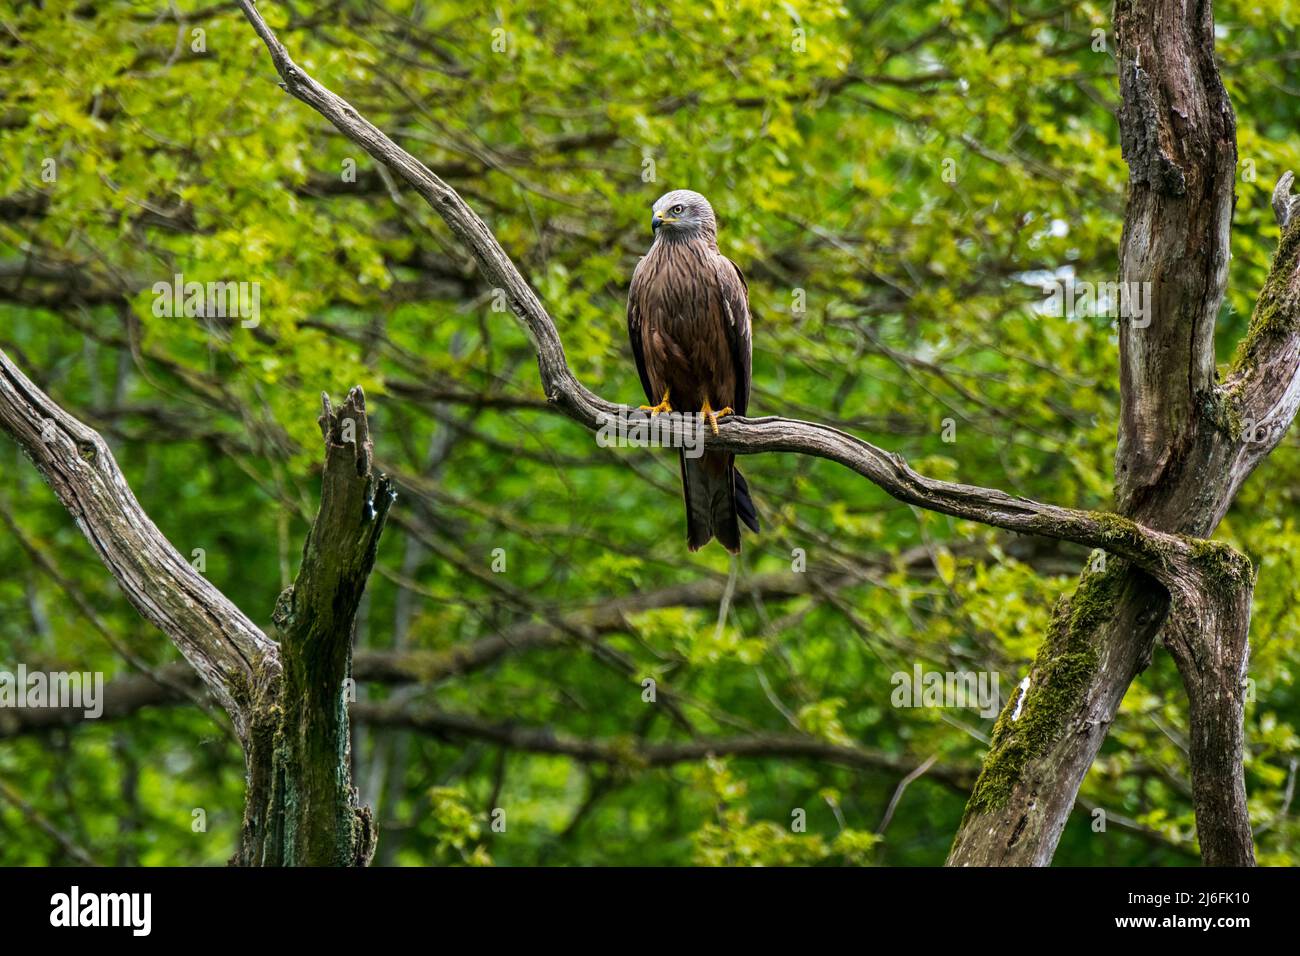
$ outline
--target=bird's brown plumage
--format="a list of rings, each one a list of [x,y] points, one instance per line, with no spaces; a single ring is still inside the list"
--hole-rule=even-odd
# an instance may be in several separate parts
[[[700,194],[681,189],[667,194],[655,203],[656,240],[633,274],[628,301],[629,335],[647,400],[657,404],[667,395],[673,412],[731,409],[738,415],[746,415],[750,390],[751,330],[747,286],[739,269],[718,251],[713,210]],[[740,547],[739,520],[758,531],[757,516],[744,480],[734,468],[734,454],[710,451],[696,459],[680,456],[687,511],[688,546],[695,551],[715,536],[734,554]]]

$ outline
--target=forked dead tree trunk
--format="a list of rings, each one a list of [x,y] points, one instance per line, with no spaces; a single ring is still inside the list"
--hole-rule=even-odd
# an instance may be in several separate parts
[[[305,547],[296,584],[281,595],[273,615],[282,640],[272,641],[170,545],[137,502],[104,441],[42,392],[0,352],[0,429],[13,437],[66,507],[134,607],[174,642],[230,717],[244,752],[248,776],[241,842],[231,863],[253,866],[310,865],[366,865],[374,852],[376,836],[369,810],[358,806],[350,775],[348,716],[344,692],[350,669],[354,618],[394,494],[388,478],[374,475],[364,396],[355,388],[337,411],[325,397],[320,421],[326,449],[320,508]]]
[[[350,677],[354,621],[395,491],[387,477],[375,475],[363,392],[355,387],[337,412],[323,394],[320,424],[326,448],[320,510],[305,545],[303,562],[295,584],[280,595],[273,618],[280,636],[280,668],[267,670],[257,689],[248,754],[249,784],[241,843],[235,860],[242,865],[367,865],[373,855],[377,837],[369,809],[360,807],[351,780],[350,737],[345,688]]]

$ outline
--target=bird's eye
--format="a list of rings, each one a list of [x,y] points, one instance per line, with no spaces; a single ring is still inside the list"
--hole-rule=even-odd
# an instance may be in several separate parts
[[[684,206],[679,204],[672,208],[671,213],[675,216],[681,215],[684,211]]]

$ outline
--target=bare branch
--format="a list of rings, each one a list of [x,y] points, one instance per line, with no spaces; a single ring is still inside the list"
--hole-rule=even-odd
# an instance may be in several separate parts
[[[170,638],[230,716],[241,739],[247,736],[249,695],[260,667],[276,653],[276,645],[176,551],[154,524],[131,492],[106,443],[97,433],[66,412],[22,374],[0,350],[0,428],[13,438],[45,479],[138,612]]]
[[[528,727],[511,723],[487,721],[473,716],[407,706],[358,702],[352,705],[353,717],[372,726],[407,729],[451,737],[469,737],[528,752],[567,756],[581,761],[649,768],[701,760],[708,756],[812,758],[859,769],[911,773],[922,761],[867,748],[835,744],[817,738],[788,734],[756,734],[738,737],[655,743],[631,737],[604,740],[570,737],[545,728]],[[929,775],[946,783],[968,787],[972,779],[971,769],[939,764],[930,767]]]
[[[1300,197],[1288,193],[1294,177],[1289,170],[1280,178],[1273,195],[1273,204],[1282,228],[1281,239],[1243,341],[1239,344],[1231,373],[1223,388],[1232,403],[1228,424],[1232,442],[1227,466],[1232,496],[1257,465],[1278,445],[1300,410],[1300,214]]]
[[[1294,181],[1294,175],[1292,171],[1287,171],[1279,178],[1271,198],[1271,202],[1277,223],[1284,230],[1300,209],[1300,197],[1290,195],[1290,189]]]
[[[40,830],[57,843],[64,853],[80,866],[94,866],[98,865],[91,855],[67,835],[54,826],[44,815],[4,781],[0,779],[0,798],[10,803],[17,809]]]

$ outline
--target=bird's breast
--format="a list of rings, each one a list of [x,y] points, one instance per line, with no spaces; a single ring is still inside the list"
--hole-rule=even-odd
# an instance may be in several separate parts
[[[708,250],[698,248],[696,243],[656,243],[643,264],[646,272],[642,289],[643,320],[668,333],[679,332],[706,319],[716,296],[716,273],[710,266],[705,256]]]

